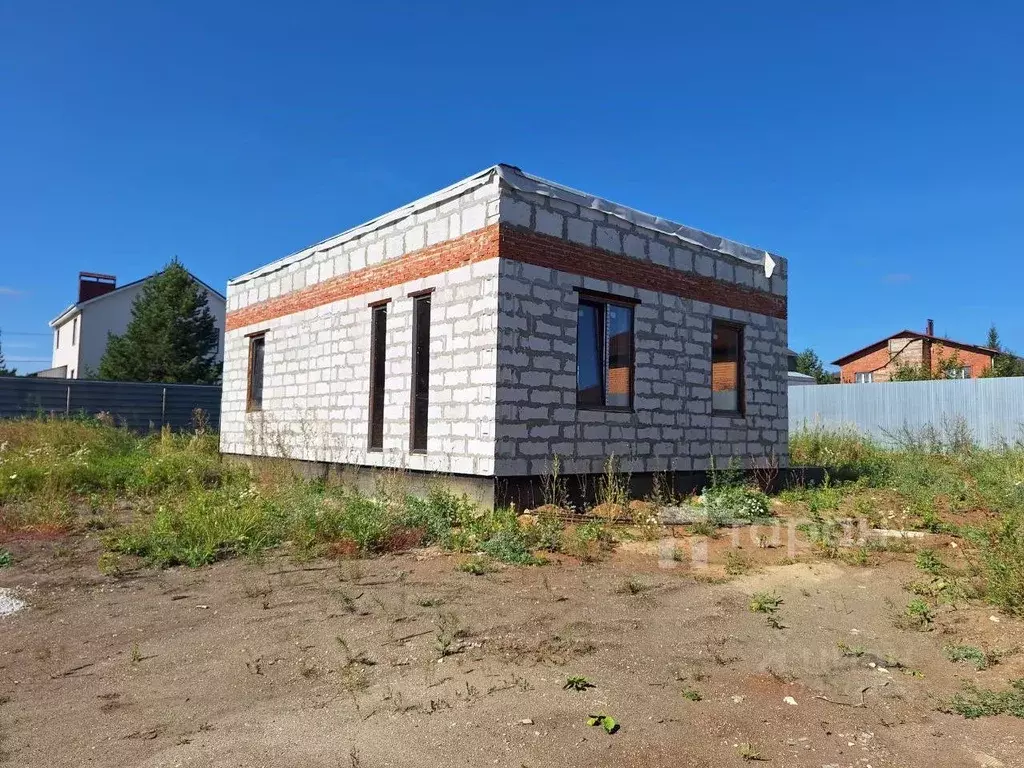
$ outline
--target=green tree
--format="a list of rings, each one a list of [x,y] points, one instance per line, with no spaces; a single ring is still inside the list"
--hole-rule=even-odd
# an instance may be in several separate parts
[[[924,363],[918,364],[912,364],[898,363],[890,377],[890,381],[919,381],[928,380],[959,379],[963,365],[956,350],[946,357],[942,355],[943,345],[937,343],[931,354],[939,361],[933,369]]]
[[[11,368],[7,368],[2,348],[2,337],[0,337],[0,376],[13,376],[17,375],[15,369]]]
[[[989,329],[986,346],[999,352],[993,359],[992,365],[981,374],[985,377],[1015,377],[1024,376],[1024,361],[1010,350],[1003,348],[996,326],[992,324]]]
[[[175,258],[160,272],[145,282],[132,307],[132,319],[123,335],[110,335],[105,353],[99,365],[98,375],[100,379],[172,383],[216,383],[220,377],[220,367],[215,360],[219,336],[214,319],[208,308],[205,291]]]
[[[795,368],[797,372],[813,377],[818,384],[825,384],[838,383],[839,378],[837,373],[826,371],[823,363],[815,351],[811,348],[807,348],[796,356],[796,363]]]

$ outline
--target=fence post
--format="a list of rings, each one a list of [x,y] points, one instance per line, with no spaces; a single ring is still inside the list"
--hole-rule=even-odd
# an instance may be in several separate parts
[[[161,427],[166,426],[166,404],[167,388],[163,386],[162,391],[161,416]]]
[[[66,405],[65,414],[69,418],[70,412],[71,386],[72,385],[68,384],[66,394]]]

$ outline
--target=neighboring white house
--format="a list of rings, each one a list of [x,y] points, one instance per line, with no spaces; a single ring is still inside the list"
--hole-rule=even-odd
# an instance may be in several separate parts
[[[109,334],[124,334],[131,319],[132,306],[147,280],[151,279],[154,275],[117,287],[115,276],[86,272],[80,272],[78,300],[49,323],[54,333],[51,370],[39,373],[53,377],[80,378],[96,372],[106,349]],[[217,361],[223,360],[223,342],[225,311],[225,296],[193,276],[193,279],[205,290],[209,310],[214,317],[219,333]]]

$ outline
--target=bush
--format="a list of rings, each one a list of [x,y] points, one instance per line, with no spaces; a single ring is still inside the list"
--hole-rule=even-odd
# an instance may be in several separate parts
[[[701,503],[707,514],[709,522],[717,524],[734,519],[752,521],[771,517],[771,508],[769,498],[758,489],[746,486],[732,485],[717,485],[705,489],[701,497]]]

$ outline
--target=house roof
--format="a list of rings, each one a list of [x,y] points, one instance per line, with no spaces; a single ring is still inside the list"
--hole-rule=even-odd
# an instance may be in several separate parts
[[[379,229],[428,208],[464,194],[468,191],[490,184],[497,178],[500,184],[522,191],[571,203],[628,221],[637,226],[679,239],[680,241],[764,267],[769,277],[777,262],[779,256],[616,203],[524,172],[517,167],[505,164],[497,164],[458,182],[308,247],[230,280],[229,285],[243,284],[256,278],[282,270],[315,254]]]
[[[1000,350],[979,345],[971,344],[909,329],[905,329],[881,339],[833,361],[832,365],[840,366],[860,356],[878,346],[887,342],[892,339],[906,337],[918,338],[960,348],[989,354],[993,356],[1000,354]]]
[[[84,307],[101,301],[119,292],[148,280],[164,270],[161,270],[150,275],[120,286],[109,292],[85,301],[73,303],[47,324],[52,328],[61,324],[75,315]],[[210,292],[225,302],[225,296],[189,272],[190,277]],[[80,273],[88,275],[97,276],[93,273]],[[102,277],[114,277],[104,275]]]

